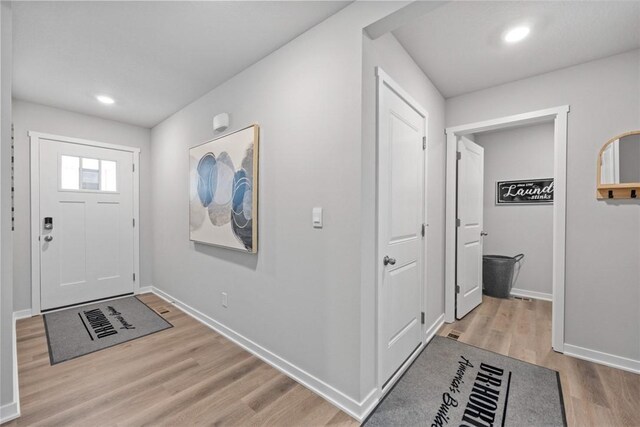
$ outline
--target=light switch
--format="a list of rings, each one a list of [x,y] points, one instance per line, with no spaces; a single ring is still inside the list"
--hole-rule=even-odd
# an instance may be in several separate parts
[[[314,228],[322,228],[323,226],[323,217],[322,208],[320,207],[314,207],[312,210],[312,223]]]

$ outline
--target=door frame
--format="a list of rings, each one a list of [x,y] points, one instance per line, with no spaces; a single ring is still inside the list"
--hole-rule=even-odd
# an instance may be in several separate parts
[[[379,399],[388,392],[421,351],[427,342],[426,329],[427,325],[421,323],[421,337],[420,344],[417,348],[389,379],[385,380],[382,374],[382,344],[383,340],[381,336],[382,331],[381,324],[382,302],[380,297],[382,281],[381,246],[379,227],[380,227],[379,182],[380,167],[379,163],[380,139],[380,112],[381,106],[380,97],[385,85],[388,87],[407,103],[424,118],[424,131],[428,146],[428,114],[426,110],[384,71],[379,67],[375,67],[377,82],[376,105],[376,208],[375,221],[376,227],[375,231],[376,235],[375,263],[376,315],[375,331],[376,351],[376,381]],[[425,312],[425,300],[427,281],[427,264],[426,260],[427,246],[427,234],[425,228],[425,235],[422,241],[422,257],[423,263],[421,275],[421,293],[420,302],[421,312]],[[423,149],[423,204],[422,223],[427,225],[427,181],[428,149]]]
[[[495,119],[446,128],[446,192],[445,225],[445,322],[450,323],[455,321],[456,240],[457,184],[457,138],[464,135],[546,122],[554,122],[554,187],[553,220],[553,262],[552,285],[552,348],[558,352],[564,352],[565,300],[566,227],[566,190],[567,168],[567,128],[569,105],[556,107],[513,115]]]
[[[40,243],[39,239],[41,227],[40,220],[40,143],[48,140],[128,152],[133,153],[133,217],[135,221],[134,233],[133,263],[136,280],[134,280],[134,294],[138,294],[140,289],[140,263],[139,251],[140,245],[139,222],[139,160],[140,148],[114,144],[32,131],[28,131],[30,142],[30,173],[31,225],[30,229],[31,249],[31,315],[37,315],[41,313],[41,282]]]

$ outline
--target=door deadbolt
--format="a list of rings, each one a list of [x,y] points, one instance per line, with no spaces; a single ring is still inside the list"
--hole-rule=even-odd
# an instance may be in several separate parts
[[[53,229],[53,218],[51,217],[45,217],[44,220],[44,228],[45,230],[49,230]]]

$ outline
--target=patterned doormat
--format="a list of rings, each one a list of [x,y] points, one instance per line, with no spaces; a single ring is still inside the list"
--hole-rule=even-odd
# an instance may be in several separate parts
[[[558,372],[465,344],[448,338],[436,336],[429,344],[365,422],[366,427],[384,426],[566,426],[566,421]]]
[[[52,365],[110,347],[170,328],[171,324],[136,297],[132,296],[79,307],[75,307],[43,315],[48,345],[50,361]]]

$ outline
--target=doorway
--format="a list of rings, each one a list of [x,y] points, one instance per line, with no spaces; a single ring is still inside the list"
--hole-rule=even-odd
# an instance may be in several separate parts
[[[139,183],[138,172],[139,149],[66,137],[29,132],[31,144],[31,225],[32,247],[32,312],[36,315],[40,312],[138,292],[139,253],[138,210]]]
[[[459,198],[458,187],[460,182],[461,167],[468,168],[458,163],[458,152],[462,140],[473,134],[547,122],[553,123],[553,151],[554,157],[553,172],[554,186],[552,256],[552,346],[555,351],[562,352],[564,348],[564,296],[565,274],[566,169],[567,124],[568,106],[553,108],[515,115],[487,121],[447,128],[447,154],[445,265],[445,322],[452,323],[456,317],[456,306],[461,307],[461,314],[465,314],[479,302],[477,296],[474,300],[469,292],[469,299],[459,286],[460,274],[464,275],[465,280],[481,277],[482,252],[460,252],[459,246],[463,240],[458,237],[463,235],[458,224],[460,208],[464,212],[470,201]],[[461,274],[460,263],[467,267]]]
[[[393,382],[424,342],[422,307],[424,288],[426,189],[426,146],[427,112],[386,74],[377,67],[378,88],[377,197],[377,244],[378,322],[378,374],[380,389]]]

